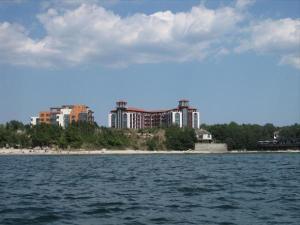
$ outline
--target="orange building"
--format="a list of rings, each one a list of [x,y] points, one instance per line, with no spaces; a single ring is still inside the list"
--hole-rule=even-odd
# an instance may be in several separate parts
[[[94,122],[93,111],[89,109],[89,107],[85,105],[64,105],[60,107],[52,107],[51,106],[50,111],[43,111],[39,113],[39,117],[37,118],[38,123],[43,124],[48,124],[59,125],[63,127],[65,127],[69,124],[73,122],[85,122],[92,123]],[[31,125],[34,125],[33,121]]]
[[[51,113],[48,111],[43,111],[39,113],[39,122],[42,123],[46,124],[50,124],[50,117]]]
[[[89,110],[87,106],[83,105],[73,105],[72,110],[70,114],[70,122],[75,122],[82,121],[83,119],[83,115],[87,116],[87,114]]]

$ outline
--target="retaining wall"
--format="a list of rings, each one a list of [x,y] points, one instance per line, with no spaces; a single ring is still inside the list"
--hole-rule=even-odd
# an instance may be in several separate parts
[[[195,146],[195,151],[198,151],[210,153],[221,153],[228,152],[227,145],[224,143],[196,143]]]

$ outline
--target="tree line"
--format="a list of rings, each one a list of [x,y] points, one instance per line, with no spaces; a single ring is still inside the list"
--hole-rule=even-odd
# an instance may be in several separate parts
[[[223,124],[209,125],[203,124],[201,127],[211,132],[215,141],[218,142],[226,143],[229,150],[242,149],[253,150],[257,150],[257,141],[268,140],[272,140],[274,136],[273,136],[275,131],[279,131],[279,139],[300,139],[300,124],[296,124],[289,126],[278,127],[273,125],[269,123],[264,125],[250,124],[242,124],[240,125],[234,122],[232,122],[228,124]]]
[[[34,126],[26,125],[18,121],[11,121],[7,123],[0,125],[0,148],[8,147],[15,148],[33,148],[38,147],[42,148],[46,147],[62,149],[100,149],[104,148],[111,149],[137,149],[160,150],[182,150],[193,149],[197,141],[194,129],[174,127],[145,129],[141,130],[115,129],[103,127],[99,127],[96,123],[92,124],[86,123],[72,123],[65,129],[56,125],[42,124]],[[253,124],[239,124],[232,122],[228,124],[224,124],[208,125],[204,124],[200,127],[207,130],[213,135],[214,142],[226,143],[229,150],[240,149],[252,150],[257,149],[257,142],[261,140],[268,140],[273,139],[273,135],[275,131],[279,131],[280,138],[291,139],[300,139],[300,125],[296,124],[289,126],[277,127],[272,124],[259,125]],[[149,134],[149,137],[143,138],[142,133]]]
[[[99,127],[96,122],[92,124],[84,122],[71,124],[65,129],[57,125],[41,124],[35,126],[25,125],[18,121],[10,121],[4,125],[0,125],[0,148],[8,147],[13,148],[34,148],[36,147],[43,148],[47,147],[61,149],[101,149],[105,148],[110,149],[136,149],[159,150],[163,150],[174,149],[178,150],[193,149],[195,141],[195,133],[193,129],[181,129],[178,127],[174,127],[154,129],[146,129],[137,131],[125,129],[116,129],[103,127]],[[144,139],[139,136],[142,133],[149,133],[152,135],[148,138]],[[158,133],[162,133],[163,138],[159,137]]]
[[[65,129],[57,125],[42,124],[34,126],[26,125],[17,121],[10,121],[4,125],[0,125],[0,147],[24,148],[47,147],[64,149],[69,148],[77,149],[82,148],[90,149],[91,148],[116,148],[121,149],[130,145],[130,139],[126,136],[124,132],[102,127],[101,129],[97,124],[81,123],[72,123]]]

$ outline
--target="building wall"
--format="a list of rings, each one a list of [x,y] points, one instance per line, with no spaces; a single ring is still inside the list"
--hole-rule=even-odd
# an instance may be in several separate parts
[[[72,110],[72,109],[68,107],[66,108],[61,108],[59,118],[59,122],[58,120],[59,125],[63,127],[64,128],[68,126],[70,122],[69,119],[70,121],[70,114]]]
[[[195,112],[185,109],[185,115],[186,117],[184,121],[183,117],[183,113],[179,110],[174,110],[163,112],[151,112],[129,111],[125,110],[120,110],[112,111],[108,116],[108,126],[114,128],[127,128],[134,129],[151,128],[163,126],[169,126],[176,123],[179,127],[184,127],[184,122],[186,123],[185,127],[192,127],[196,129],[200,127],[200,123],[199,112]]]
[[[184,126],[183,125],[182,114],[182,112],[177,111],[179,112],[174,111],[176,112],[171,112],[171,116],[172,114],[171,119],[172,117],[171,123],[167,123],[170,124],[178,125],[180,127]]]
[[[126,128],[130,128],[130,117],[131,113],[126,113],[127,117],[127,121]]]
[[[39,122],[39,117],[31,117],[30,122],[31,125],[34,126],[38,124]]]
[[[58,125],[64,127],[64,116],[61,112],[61,114],[57,114],[57,120],[56,120]]]
[[[93,112],[90,110],[88,109],[90,108],[84,105],[73,105],[70,114],[70,122],[76,122],[83,121],[90,122],[90,123],[94,122]]]
[[[50,119],[51,113],[48,111],[43,111],[39,113],[39,123],[44,124],[50,124]]]
[[[201,152],[204,153],[224,153],[228,152],[227,145],[224,143],[196,143],[195,146],[195,151]]]
[[[112,127],[112,113],[109,113],[108,116],[108,127]]]
[[[202,139],[203,140],[212,140],[212,135],[210,134],[203,134]]]
[[[90,123],[94,122],[93,111],[90,110],[88,106],[82,105],[64,105],[61,107],[52,107],[51,106],[50,111],[43,111],[39,113],[38,121],[41,123],[49,124],[58,125],[62,126],[64,128],[68,126],[71,122],[85,121]]]
[[[193,112],[192,115],[192,127],[195,129],[199,129],[200,127],[200,113],[198,112]]]
[[[70,113],[70,118],[71,122],[77,122],[79,121],[80,113],[87,112],[87,107],[84,105],[74,105],[72,108],[71,112]]]
[[[163,126],[169,126],[176,123],[180,127],[190,127],[196,129],[200,127],[200,115],[196,108],[190,108],[188,105],[188,100],[183,100],[179,102],[179,106],[176,108],[168,110],[156,111],[146,111],[136,108],[126,107],[127,102],[121,101],[117,102],[117,106],[116,109],[111,111],[108,116],[108,126],[114,128],[129,128],[134,129],[147,128],[151,128]]]

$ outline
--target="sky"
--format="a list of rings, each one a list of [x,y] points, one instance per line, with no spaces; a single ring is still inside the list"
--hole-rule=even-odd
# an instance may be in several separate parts
[[[179,99],[185,98],[190,100],[190,105],[199,109],[201,123],[211,124],[235,122],[240,123],[262,124],[271,123],[280,126],[300,123],[300,1],[296,0],[213,0],[207,1],[183,0],[88,0],[53,0],[49,1],[21,0],[0,0],[0,124],[12,120],[19,120],[28,124],[31,117],[52,106],[59,106],[65,104],[86,104],[92,109],[97,123],[106,126],[109,111],[113,109],[117,100],[126,100],[129,106],[147,109],[166,109],[176,107]]]

